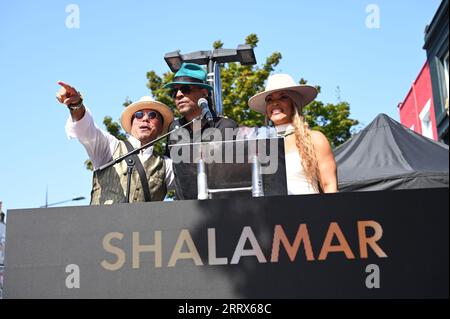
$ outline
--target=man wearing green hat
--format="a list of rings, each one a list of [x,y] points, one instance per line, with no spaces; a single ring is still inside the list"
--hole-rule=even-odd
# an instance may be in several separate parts
[[[173,82],[167,84],[163,87],[172,89],[170,93],[173,99],[177,109],[181,113],[183,117],[173,121],[169,128],[169,132],[177,126],[182,126],[191,121],[195,118],[201,116],[202,110],[198,105],[199,99],[204,98],[208,99],[213,87],[206,83],[206,79],[207,75],[205,71],[200,65],[192,63],[183,63],[181,67],[175,75]],[[208,128],[220,129],[224,134],[225,128],[237,129],[237,125],[233,120],[216,115],[210,107],[210,111],[213,119],[209,121],[202,119],[201,124],[201,133]],[[187,127],[192,139],[193,133],[193,129],[191,125]],[[169,145],[173,144],[174,140],[169,138]],[[208,105],[211,105],[210,100]]]
[[[213,89],[213,87],[206,83],[207,73],[200,65],[192,63],[183,63],[181,67],[174,76],[173,82],[166,84],[163,88],[171,88],[170,94],[176,106],[177,110],[181,113],[182,117],[173,121],[169,127],[169,131],[185,125],[194,119],[202,116],[202,110],[198,105],[198,101],[203,98],[207,99],[210,107],[211,105],[210,94]],[[208,134],[219,129],[221,140],[225,140],[227,136],[233,135],[231,134],[226,134],[226,130],[233,131],[238,126],[235,121],[221,116],[217,116],[213,110],[209,108],[212,119],[208,120],[204,118],[201,119],[200,125],[190,125],[183,128],[186,129],[190,137],[190,142],[194,142],[194,128],[200,127],[200,132],[195,132],[196,135],[203,135],[205,132],[208,136],[207,140],[211,141],[210,137],[218,135],[214,134]],[[173,132],[168,139],[166,155],[170,157],[170,146],[180,142],[180,132]],[[176,165],[174,165],[176,195],[177,199],[185,199],[181,190],[180,181],[177,170]],[[183,139],[184,143],[188,141]]]

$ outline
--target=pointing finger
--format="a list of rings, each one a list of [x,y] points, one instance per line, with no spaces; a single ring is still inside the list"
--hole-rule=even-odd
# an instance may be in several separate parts
[[[73,87],[66,83],[62,81],[60,81],[56,82],[68,91],[71,92],[76,92],[76,91]]]

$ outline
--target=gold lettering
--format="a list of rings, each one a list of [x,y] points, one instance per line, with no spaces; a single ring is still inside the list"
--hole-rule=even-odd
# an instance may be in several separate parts
[[[306,224],[301,224],[298,229],[293,245],[291,245],[281,225],[276,225],[275,228],[273,241],[272,250],[271,262],[278,262],[279,256],[280,244],[282,243],[291,261],[295,259],[301,243],[303,240],[306,259],[309,261],[313,261],[314,257],[308,231]]]
[[[161,238],[162,236],[161,231],[154,231],[154,245],[140,245],[140,232],[132,232],[132,253],[133,251],[132,260],[132,268],[139,269],[140,267],[140,253],[145,252],[154,252],[155,256],[154,258],[155,262],[155,268],[162,268],[162,246],[161,242],[162,242]]]
[[[115,263],[111,263],[105,260],[101,261],[101,266],[107,270],[114,271],[118,270],[119,269],[124,265],[125,261],[125,252],[121,249],[112,245],[110,243],[112,239],[116,238],[120,240],[122,240],[124,236],[122,233],[116,232],[111,232],[104,236],[103,241],[103,247],[106,251],[116,255],[117,256],[117,260]]]
[[[242,256],[256,256],[260,264],[261,263],[266,263],[267,261],[255,236],[250,226],[244,227],[232,258],[230,264],[238,264]],[[247,239],[251,245],[252,249],[244,249]]]
[[[188,229],[183,229],[180,233],[173,251],[168,264],[168,267],[174,267],[176,264],[178,259],[193,259],[195,266],[202,266],[203,264],[199,254],[191,236]],[[187,246],[189,251],[189,252],[182,253],[181,251],[185,242]]]
[[[355,257],[352,251],[339,226],[336,222],[332,222],[330,225],[319,256],[318,260],[325,260],[327,257],[329,252],[344,252],[347,259],[354,259]],[[333,240],[334,235],[338,240],[340,245],[333,246],[331,245]]]
[[[381,258],[389,257],[387,255],[380,247],[376,242],[382,238],[383,232],[382,226],[378,222],[374,221],[358,221],[358,230],[359,242],[360,254],[361,258],[368,258],[368,251],[367,247],[370,246],[377,256]],[[370,227],[374,229],[374,235],[371,237],[367,237],[366,232],[366,227]]]

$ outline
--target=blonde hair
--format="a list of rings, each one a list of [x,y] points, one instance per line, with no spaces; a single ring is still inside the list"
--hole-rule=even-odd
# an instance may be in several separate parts
[[[318,163],[314,146],[312,140],[309,127],[303,116],[299,113],[298,109],[294,106],[294,113],[292,117],[292,124],[295,129],[295,141],[301,160],[301,164],[305,172],[305,176],[316,192],[320,191],[319,184],[320,186],[320,172],[318,168]]]
[[[301,160],[301,164],[304,170],[306,178],[316,192],[321,191],[320,184],[320,173],[315,149],[312,140],[309,127],[302,114],[303,108],[301,95],[295,91],[285,90],[284,92],[288,95],[292,103],[292,107],[294,111],[291,118],[291,122],[295,129],[295,141]],[[266,122],[268,122],[268,117],[266,113]]]

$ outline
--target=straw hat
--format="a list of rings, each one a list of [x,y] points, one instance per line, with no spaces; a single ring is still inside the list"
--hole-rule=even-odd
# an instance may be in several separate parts
[[[276,74],[269,77],[264,91],[255,95],[249,99],[248,105],[252,109],[258,112],[265,114],[266,108],[266,97],[271,94],[278,91],[285,91],[287,90],[296,92],[300,94],[301,101],[295,101],[303,107],[313,101],[316,97],[318,93],[317,89],[313,86],[297,84],[291,76],[287,74]]]
[[[122,113],[121,118],[121,124],[123,128],[126,132],[130,134],[132,125],[132,118],[135,112],[146,109],[150,109],[156,111],[160,113],[163,119],[163,130],[162,134],[166,133],[170,124],[173,120],[173,113],[168,106],[160,102],[156,101],[150,96],[144,96],[138,101],[133,103],[126,107]]]

